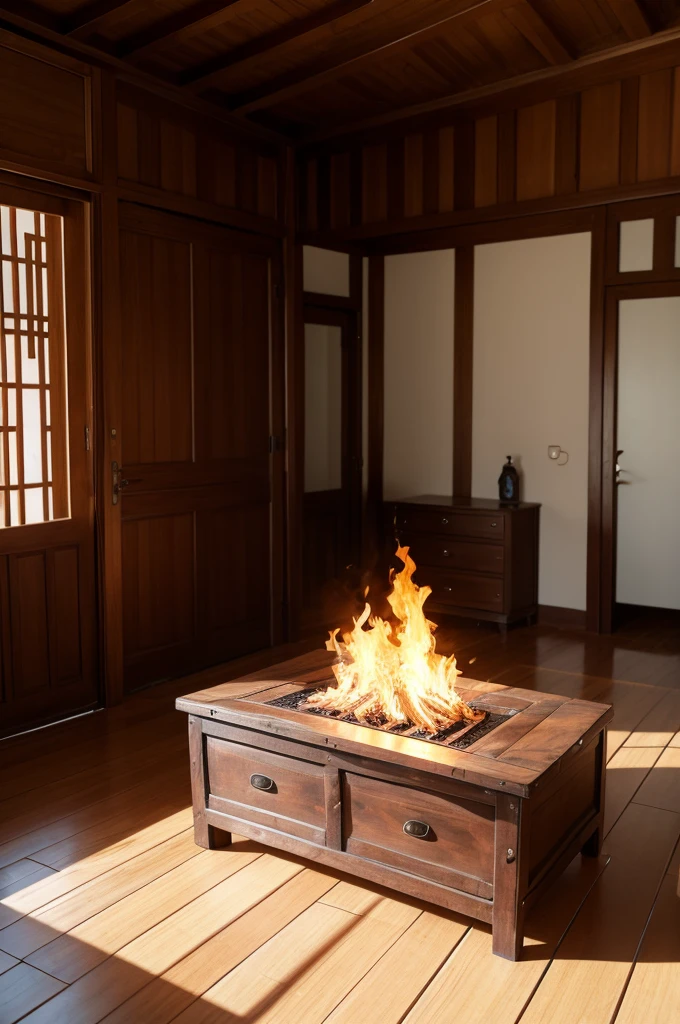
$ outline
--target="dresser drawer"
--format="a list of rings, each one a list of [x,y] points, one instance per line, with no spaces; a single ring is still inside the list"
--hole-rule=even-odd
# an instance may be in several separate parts
[[[417,534],[405,531],[402,540],[410,546],[413,559],[419,567],[437,566],[448,569],[502,575],[504,568],[504,547],[477,541],[466,541],[440,535]]]
[[[208,806],[215,810],[321,844],[325,842],[326,815],[324,793],[324,775],[322,766],[209,736],[206,740],[206,753],[209,791]]]
[[[436,533],[464,537],[476,537],[494,540],[503,539],[506,518],[501,514],[483,513],[453,513],[418,509],[411,507],[397,507],[396,524],[398,531]]]
[[[492,897],[494,833],[494,807],[480,802],[442,795],[348,773],[343,780],[343,827],[345,848],[348,853],[390,865],[442,884],[487,898]]]
[[[502,578],[496,578],[462,572],[457,572],[427,567],[427,579],[422,581],[432,586],[432,600],[438,603],[467,608],[502,612],[504,608],[504,582]]]

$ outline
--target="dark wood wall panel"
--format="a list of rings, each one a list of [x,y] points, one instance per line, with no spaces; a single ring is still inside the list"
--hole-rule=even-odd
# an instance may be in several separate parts
[[[138,184],[167,195],[179,197],[250,215],[257,221],[265,221],[259,227],[265,229],[266,222],[278,220],[279,165],[275,148],[259,142],[248,143],[231,138],[223,125],[126,86],[119,86],[117,95],[118,175],[121,183]]]
[[[21,50],[15,48],[16,39],[8,33],[0,31],[0,160],[41,168],[50,168],[59,173],[80,177],[91,177],[92,155],[90,115],[90,69],[84,65],[35,45],[21,41]]]
[[[14,555],[10,559],[10,595],[14,690],[24,695],[34,694],[50,686],[50,664],[49,641],[47,561],[46,552],[31,551],[27,553]]]
[[[553,197],[559,209],[567,197],[611,190],[613,199],[618,188],[664,182],[680,174],[680,66],[673,67],[609,82],[516,109],[485,110],[476,116],[441,114],[442,124],[430,126],[434,115],[429,115],[427,131],[414,132],[412,127],[400,134],[397,124],[383,129],[384,138],[333,140],[330,162],[351,170],[331,178],[331,204],[344,213],[332,220],[331,228],[352,238],[397,231],[407,232],[421,226],[436,227],[438,214],[444,224],[453,221],[449,214],[475,207],[486,212],[498,205],[540,203],[544,211]],[[301,229],[324,231],[319,214],[319,171],[325,150],[322,143],[301,151],[298,157],[299,179],[304,181],[305,202],[301,208]],[[362,196],[361,215],[353,214],[349,196],[356,184],[352,172],[352,152],[360,153],[358,186]],[[454,180],[459,183],[458,194],[454,197]]]

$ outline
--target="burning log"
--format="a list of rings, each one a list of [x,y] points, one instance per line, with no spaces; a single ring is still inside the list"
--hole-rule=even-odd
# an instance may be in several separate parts
[[[460,721],[479,722],[485,717],[484,712],[470,707],[456,692],[455,682],[458,675],[455,656],[447,657],[436,653],[435,625],[425,617],[423,606],[432,588],[419,586],[411,579],[417,567],[408,554],[408,547],[399,547],[396,554],[404,563],[404,570],[390,577],[393,587],[388,600],[398,621],[394,626],[377,616],[373,617],[368,602],[360,618],[354,620],[354,628],[339,641],[337,629],[332,632],[325,646],[338,654],[338,662],[333,668],[338,685],[310,695],[307,702],[309,706],[355,716],[358,721],[387,728],[397,724],[411,725],[434,735]]]

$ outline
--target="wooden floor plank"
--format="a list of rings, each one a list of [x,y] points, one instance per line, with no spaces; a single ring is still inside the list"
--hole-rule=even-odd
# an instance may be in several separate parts
[[[258,858],[260,851],[252,850],[252,844],[243,843],[244,850],[233,849],[227,857],[223,851],[203,851],[102,911],[66,933],[60,934],[54,929],[49,929],[49,934],[58,936],[29,956],[22,949],[21,941],[23,935],[13,937],[13,953],[64,982],[72,983],[143,933]]]
[[[662,752],[660,748],[630,747],[623,745],[607,763],[606,773],[604,834],[607,835],[625,808],[635,795],[638,789],[658,760]]]
[[[553,1024],[580,1024],[584,1021],[610,1021],[626,982],[634,956],[670,855],[680,834],[680,815],[664,810],[632,804],[625,811],[605,842],[605,849],[611,856],[611,862],[594,887],[565,938],[522,1018],[522,1024],[543,1024],[547,1019]]]
[[[62,870],[8,898],[2,909],[6,916],[13,915],[15,920],[44,906],[48,903],[101,875],[112,868],[131,859],[139,854],[156,847],[170,837],[186,830],[190,825],[193,818],[190,807],[166,816],[132,834],[127,833],[121,838],[113,837],[111,843],[71,864]],[[0,931],[0,948],[3,948],[3,938],[6,928]]]
[[[162,975],[152,981],[105,1019],[106,1024],[128,1024],[132,1021],[142,1021],[146,1024],[167,1024],[247,957],[307,909],[336,884],[336,879],[330,874],[306,868],[259,904],[222,930]]]
[[[641,1020],[648,1024],[677,1024],[680,1018],[680,844],[678,844],[668,872],[662,883],[643,941],[616,1020],[616,1024],[638,1024]]]
[[[355,1024],[359,1021],[378,1021],[382,1024],[398,1024],[420,995],[445,960],[471,927],[468,919],[426,909],[418,918],[348,994],[326,1020],[326,1024]]]
[[[60,993],[46,1006],[29,1015],[25,1020],[31,1024],[54,1024],[56,1020],[74,1024],[95,1024],[155,978],[161,975],[223,928],[269,895],[303,869],[302,863],[265,853],[254,862],[144,933]],[[221,851],[223,858],[228,858],[228,852]]]
[[[271,1024],[289,1021],[298,1024],[321,1024],[333,1009],[420,915],[420,909],[383,896],[366,915],[355,915],[318,902],[205,993],[204,999],[195,1003],[176,1019],[182,1024],[224,1021],[226,1014],[245,1016],[254,1024]]]
[[[19,963],[17,959],[2,951],[0,951],[0,974],[4,973]]]
[[[669,746],[661,752],[652,772],[648,774],[634,798],[634,803],[639,803],[680,813],[680,748]]]
[[[410,1024],[427,1024],[446,1019],[451,1007],[455,1007],[455,1021],[460,1024],[514,1023],[546,968],[571,920],[603,871],[608,869],[607,858],[586,859],[578,855],[541,901],[532,909],[526,921],[523,959],[517,964],[493,955],[490,928],[475,922],[408,1015],[403,1019]]]
[[[657,703],[637,726],[632,734],[626,741],[626,746],[663,747],[672,741],[675,733],[680,729],[680,691],[667,692],[661,701]]]
[[[32,1010],[49,1000],[65,987],[62,983],[23,963],[20,963],[0,975],[0,1023],[5,1024],[13,1024]]]

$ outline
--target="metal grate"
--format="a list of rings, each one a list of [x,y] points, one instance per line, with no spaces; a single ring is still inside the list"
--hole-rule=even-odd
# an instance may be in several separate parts
[[[352,713],[344,713],[305,705],[310,693],[315,692],[309,689],[304,689],[267,701],[268,705],[308,714],[316,715],[380,731],[445,745],[457,749],[466,749],[514,715],[518,711],[493,709],[493,711],[473,702],[470,706],[486,711],[486,716],[482,721],[471,726],[464,721],[458,722],[434,735],[407,725],[397,726],[387,729],[360,721]]]

